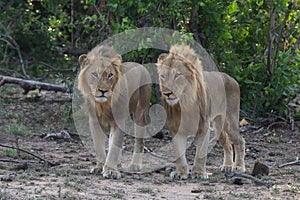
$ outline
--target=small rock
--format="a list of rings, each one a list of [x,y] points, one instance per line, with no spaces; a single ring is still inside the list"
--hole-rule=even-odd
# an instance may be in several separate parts
[[[0,177],[0,181],[7,182],[12,182],[15,177],[15,174],[7,174],[9,175],[5,175]]]
[[[28,169],[28,165],[27,162],[25,163],[19,164],[14,167],[15,170],[19,171],[20,170],[24,170]]]
[[[258,161],[256,161],[254,165],[254,167],[252,173],[253,176],[257,177],[261,178],[260,177],[265,175],[269,175],[269,167],[266,165]]]
[[[240,177],[235,177],[231,178],[232,183],[238,185],[243,185],[244,183],[242,178]]]

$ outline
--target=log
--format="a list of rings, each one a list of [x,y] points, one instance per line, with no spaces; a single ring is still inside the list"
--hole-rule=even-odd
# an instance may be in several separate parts
[[[59,92],[63,92],[64,93],[68,91],[68,90],[66,87],[59,85],[48,83],[41,82],[32,80],[28,80],[24,79],[16,78],[8,76],[4,76],[0,75],[0,87],[4,85],[5,84],[16,84],[23,88],[24,89],[24,93],[22,94],[26,94],[31,90],[36,90],[34,89],[43,90]]]

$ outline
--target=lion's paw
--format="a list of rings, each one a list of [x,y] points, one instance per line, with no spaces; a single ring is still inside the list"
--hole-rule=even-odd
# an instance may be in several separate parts
[[[188,179],[188,178],[190,174],[190,172],[187,166],[186,167],[182,167],[179,169],[175,169],[177,170],[170,173],[170,178],[175,179],[184,180]]]
[[[136,163],[131,163],[129,167],[129,170],[135,172],[141,171],[142,169],[142,164]]]
[[[232,169],[232,171],[245,172],[246,170],[244,165],[235,165]]]
[[[198,179],[205,180],[209,178],[207,173],[205,172],[192,172],[191,176],[193,180],[194,179]]]
[[[179,173],[175,171],[174,171],[170,173],[170,178],[174,180],[176,179],[177,180],[184,180],[188,179],[188,176],[190,175],[183,173]]]
[[[119,170],[109,167],[105,165],[103,168],[102,175],[104,178],[113,179],[119,179],[121,178],[121,174]]]
[[[231,166],[227,165],[224,165],[220,166],[220,171],[225,173],[229,173],[233,171],[233,167],[230,165]]]
[[[101,174],[102,172],[103,166],[104,165],[100,163],[96,163],[98,164],[93,168],[90,169],[90,174]]]
[[[192,179],[199,179],[203,180],[208,179],[208,173],[207,175],[206,170],[204,170],[198,167],[193,166],[191,174]]]

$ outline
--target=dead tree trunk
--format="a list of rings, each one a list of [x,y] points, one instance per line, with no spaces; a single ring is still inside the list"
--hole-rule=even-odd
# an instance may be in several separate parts
[[[1,76],[0,74],[0,87],[5,84],[16,84],[23,88],[24,90],[24,94],[27,94],[30,90],[34,90],[36,89],[41,90],[54,91],[58,92],[62,92],[64,93],[68,91],[66,87],[54,84],[47,83],[36,81],[17,78],[6,76]]]

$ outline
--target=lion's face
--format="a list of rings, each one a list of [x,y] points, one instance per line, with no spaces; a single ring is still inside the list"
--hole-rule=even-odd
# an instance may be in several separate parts
[[[114,68],[110,66],[103,71],[102,67],[92,70],[90,74],[91,78],[90,77],[89,85],[91,89],[91,91],[94,97],[96,102],[102,103],[107,101],[110,100],[115,85],[116,79],[116,75],[115,77],[116,72]]]
[[[184,60],[173,58],[169,58],[165,55],[161,55],[158,62],[158,73],[159,77],[160,89],[162,94],[162,98],[171,106],[173,106],[180,102],[184,98],[188,98],[192,91],[191,85],[192,87],[193,76],[192,72],[186,67],[187,63],[184,62]]]
[[[85,76],[87,84],[88,90],[91,94],[95,101],[99,103],[104,103],[111,100],[112,95],[119,77],[120,72],[119,70],[121,61],[117,58],[113,59],[103,57],[95,58],[89,58],[84,54],[81,58],[80,57],[82,70],[85,70]]]

